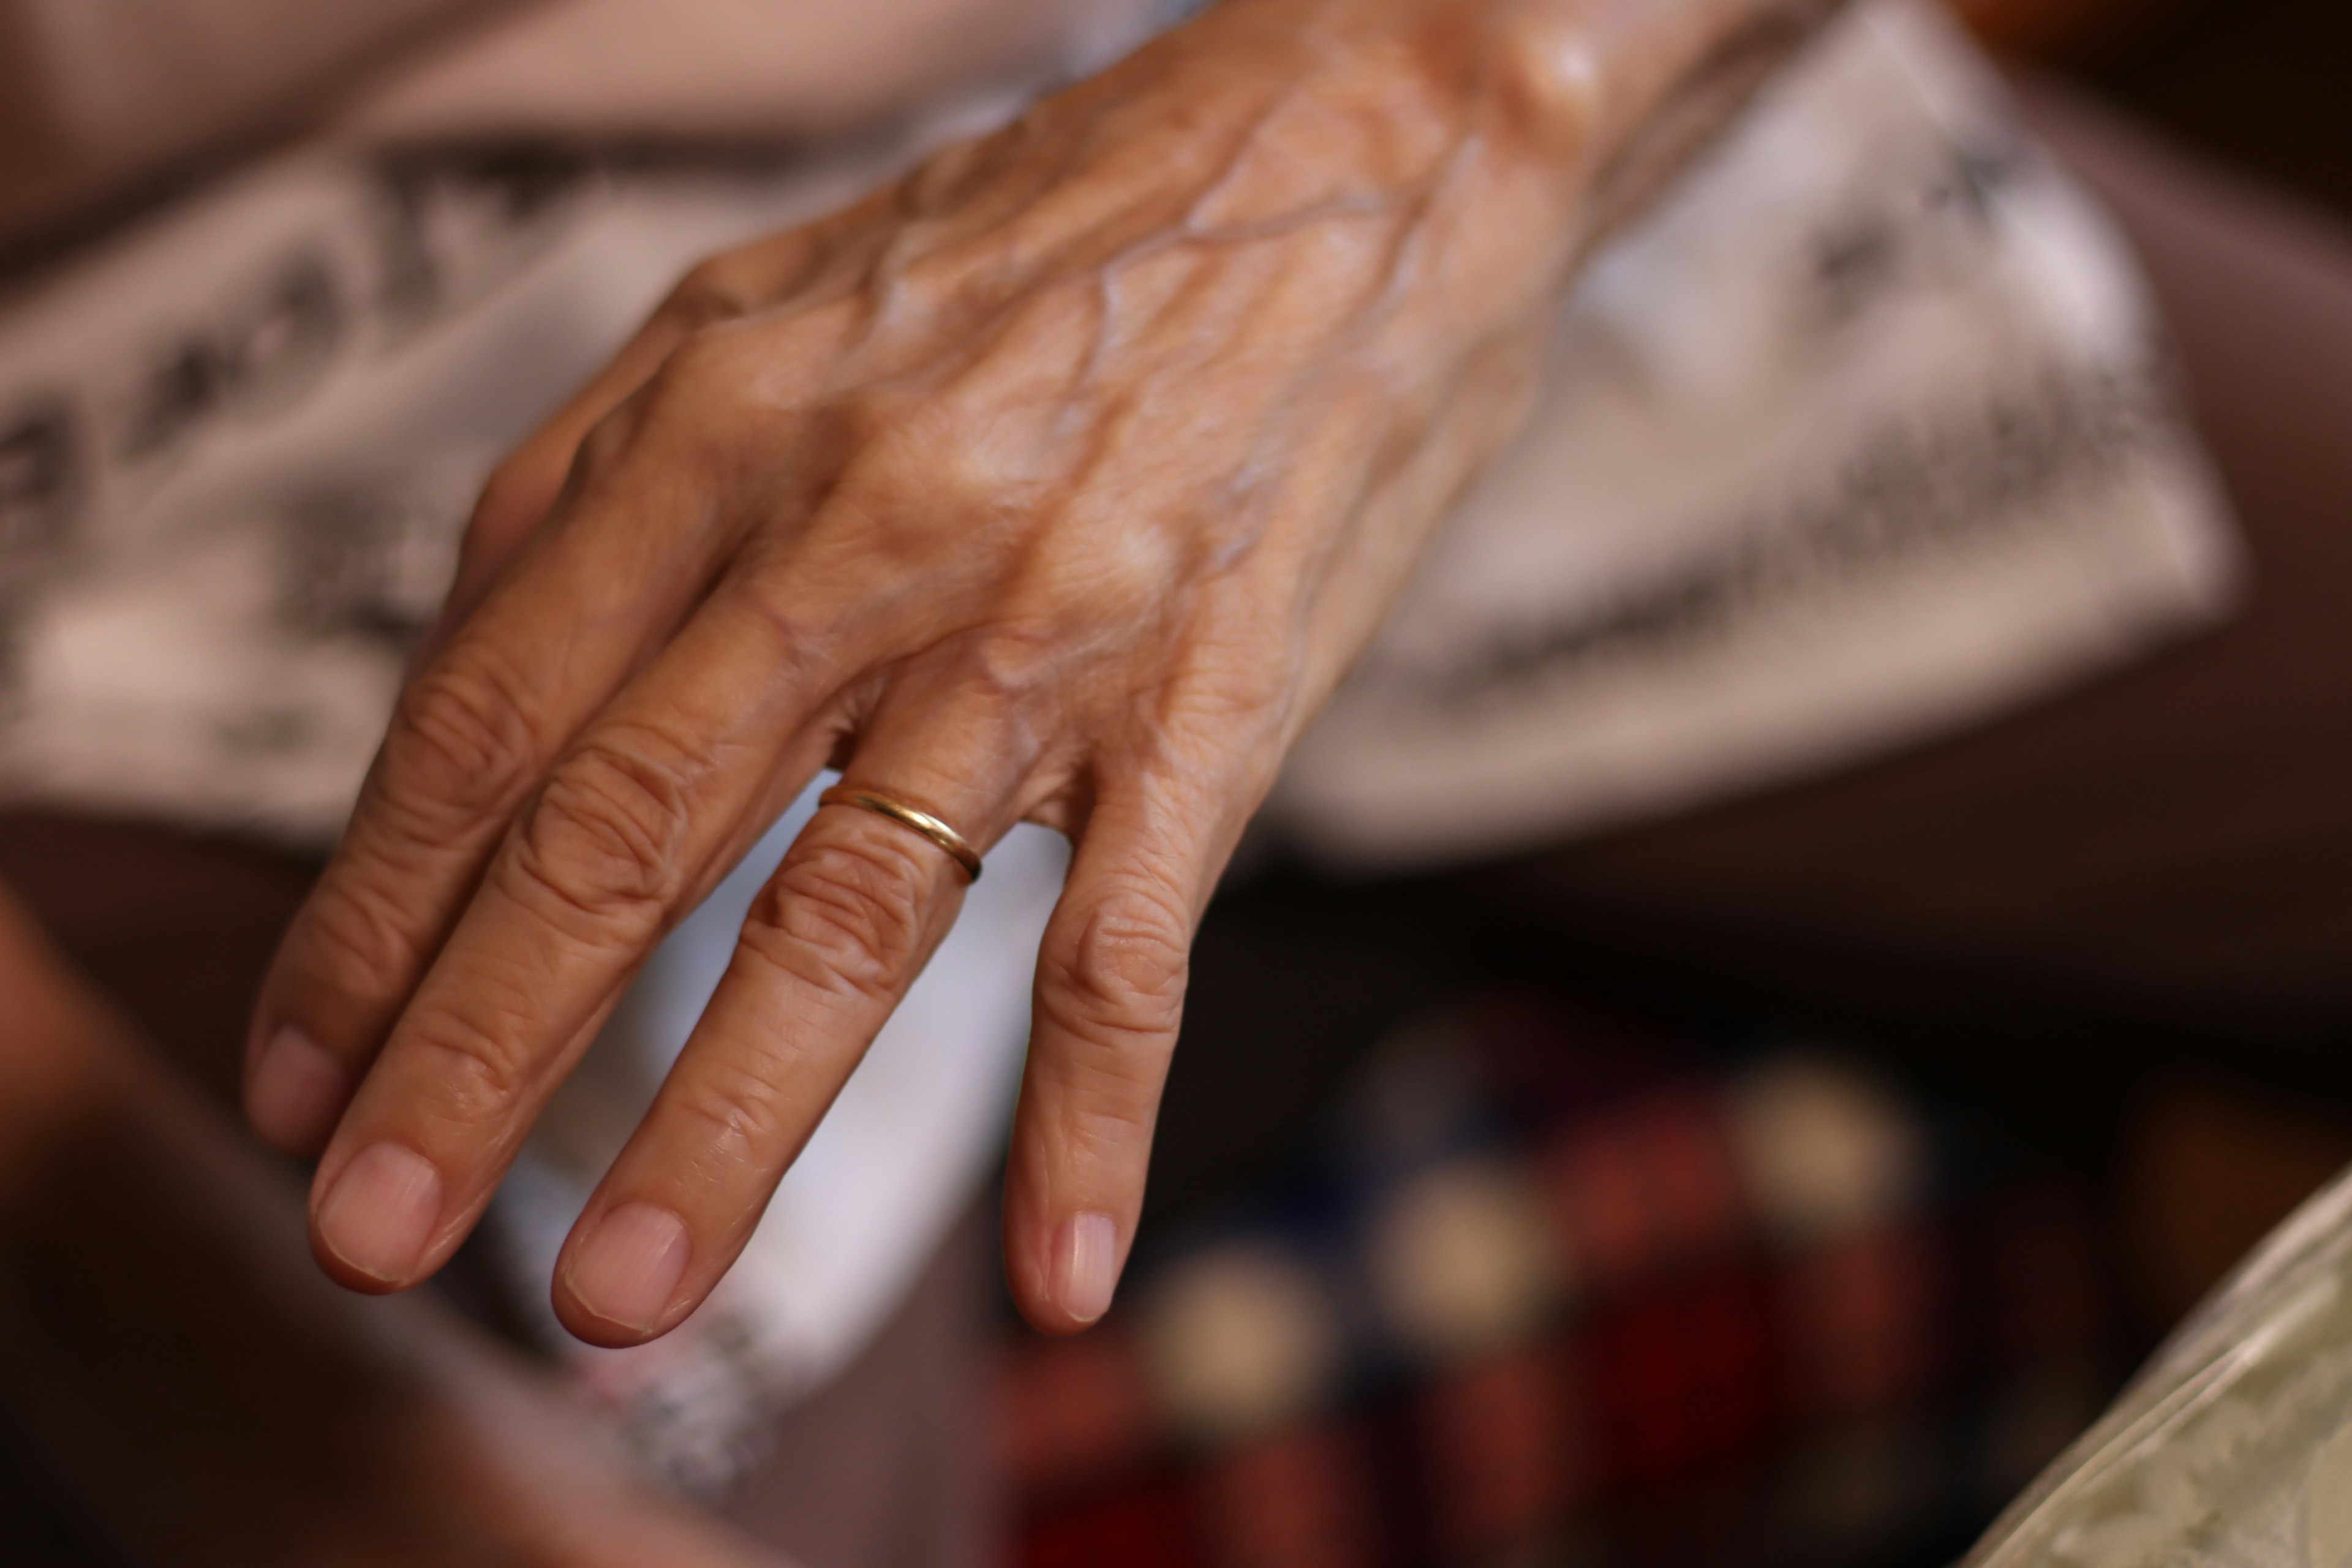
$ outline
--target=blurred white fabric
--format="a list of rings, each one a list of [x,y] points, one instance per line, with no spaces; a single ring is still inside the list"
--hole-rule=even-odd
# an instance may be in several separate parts
[[[1418,865],[1495,854],[1800,776],[1924,738],[2073,682],[2228,609],[2239,563],[2225,506],[2168,400],[2162,332],[2126,247],[2089,198],[2017,131],[2002,85],[1939,9],[1897,2],[1864,6],[1813,51],[1644,223],[1595,260],[1559,319],[1549,387],[1527,430],[1455,512],[1370,657],[1295,755],[1272,813],[1292,837],[1349,867]]]

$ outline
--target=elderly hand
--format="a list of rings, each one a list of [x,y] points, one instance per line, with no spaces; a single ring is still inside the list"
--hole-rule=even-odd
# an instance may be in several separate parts
[[[257,1016],[247,1101],[257,1127],[289,1151],[318,1152],[313,1245],[333,1276],[362,1290],[404,1288],[441,1264],[478,1216],[532,1121],[643,960],[822,768],[934,816],[982,849],[1024,818],[1067,833],[1076,854],[1038,962],[1034,1030],[1013,1142],[1005,1232],[1013,1289],[1039,1327],[1075,1330],[1105,1310],[1139,1207],[1156,1102],[1178,1026],[1192,933],[1225,859],[1295,738],[1368,639],[1448,501],[1519,417],[1553,298],[1584,244],[1710,128],[1824,6],[1811,0],[1234,0],[838,216],[721,257],[698,269],[597,384],[504,467],[480,503],[442,640],[406,693],[335,861],[287,940]],[[929,838],[870,809],[821,810],[758,899],[725,979],[650,1111],[588,1205],[558,1263],[555,1307],[573,1333],[603,1345],[641,1342],[679,1322],[729,1268],[784,1170],[955,916],[966,873]]]

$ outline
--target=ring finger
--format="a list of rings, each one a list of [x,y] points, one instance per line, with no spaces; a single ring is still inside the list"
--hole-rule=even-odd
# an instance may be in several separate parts
[[[845,797],[866,791],[934,818],[982,850],[1018,819],[1029,760],[1001,746],[1001,716],[973,707],[928,722],[919,703],[897,707],[862,740],[843,777],[754,902],[729,970],[647,1114],[584,1209],[557,1264],[552,1300],[559,1317],[576,1336],[605,1346],[635,1343],[667,1331],[700,1303],[740,1252],[780,1180],[952,924],[970,878],[953,851],[917,827]]]

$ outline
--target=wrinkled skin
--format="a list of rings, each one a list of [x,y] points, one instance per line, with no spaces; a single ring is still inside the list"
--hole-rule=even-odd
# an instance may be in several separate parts
[[[646,955],[824,766],[938,816],[982,848],[1024,819],[1067,833],[1076,854],[1043,948],[1007,1195],[1006,1258],[1017,1300],[1040,1328],[1068,1331],[1100,1315],[1131,1235],[1195,925],[1233,846],[1296,738],[1370,636],[1445,506],[1520,418],[1550,304],[1585,245],[1684,153],[1823,6],[1795,0],[1231,0],[1135,57],[835,217],[716,258],[696,271],[605,374],[502,469],[481,501],[440,644],[408,689],[335,863],[282,951],[257,1018],[247,1104],[265,1135],[320,1163],[313,1244],[331,1274],[363,1290],[404,1288],[440,1265],[474,1221],[536,1115]],[[634,1343],[673,1327],[726,1271],[786,1167],[957,913],[963,876],[932,843],[870,811],[821,810],[757,900],[726,978],[652,1110],[590,1203],[558,1266],[554,1302],[572,1331],[600,1344]]]

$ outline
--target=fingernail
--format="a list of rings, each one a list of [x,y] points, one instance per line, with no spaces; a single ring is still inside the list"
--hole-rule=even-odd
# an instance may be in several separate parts
[[[648,1331],[660,1323],[684,1275],[691,1251],[683,1220],[669,1210],[644,1203],[629,1203],[610,1210],[575,1251],[565,1277],[570,1290],[582,1306],[602,1320],[637,1332]]]
[[[347,1097],[349,1081],[341,1063],[300,1029],[287,1025],[277,1029],[264,1047],[248,1079],[245,1098],[248,1122],[267,1142],[291,1152],[313,1152],[326,1141]]]
[[[437,1170],[421,1156],[395,1143],[379,1142],[361,1151],[341,1173],[318,1213],[319,1231],[327,1248],[355,1270],[387,1284],[406,1284],[418,1270],[421,1256],[440,1217],[442,1188]]]
[[[1073,1321],[1082,1324],[1092,1323],[1107,1312],[1116,1287],[1118,1228],[1109,1215],[1087,1212],[1064,1222],[1054,1258],[1051,1294],[1055,1304]]]

